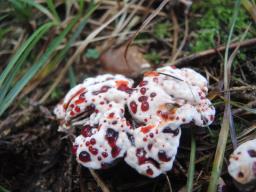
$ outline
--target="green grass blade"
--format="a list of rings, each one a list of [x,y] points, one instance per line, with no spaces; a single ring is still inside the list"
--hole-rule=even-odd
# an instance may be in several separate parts
[[[58,22],[49,10],[40,4],[36,2],[33,0],[19,0],[21,1],[28,4],[29,5],[37,9],[41,12],[45,14],[46,15],[56,23],[58,23]],[[10,0],[11,2],[15,2],[17,0]]]
[[[47,3],[48,7],[52,13],[53,17],[54,15],[55,21],[57,21],[59,24],[60,22],[60,18],[57,12],[54,4],[52,0],[47,0]]]
[[[214,192],[218,189],[217,188],[219,182],[219,178],[221,173],[226,146],[229,133],[230,125],[230,118],[229,118],[231,114],[230,107],[230,101],[229,101],[225,104],[225,108],[224,115],[222,123],[217,146],[216,150],[212,169],[209,186],[208,187],[208,192]],[[229,68],[228,63],[229,52],[229,48],[235,25],[237,19],[240,6],[240,0],[236,0],[234,7],[234,11],[233,16],[231,20],[231,26],[227,43],[224,60],[224,86],[225,90],[228,90],[229,82],[228,72]]]
[[[1,88],[5,80],[10,73],[11,71],[20,59],[23,58],[22,60],[25,60],[26,56],[27,57],[31,50],[34,46],[40,39],[53,25],[53,23],[47,23],[42,26],[36,31],[33,34],[19,49],[16,53],[11,59],[7,66],[1,74],[0,77],[0,86]]]
[[[0,192],[10,192],[10,191],[0,185]]]
[[[68,33],[73,27],[76,24],[77,20],[76,18],[71,21],[71,22],[65,29],[62,33],[51,42],[49,46],[45,52],[41,57],[38,62],[39,63],[35,63],[24,75],[15,85],[12,89],[8,94],[4,100],[5,101],[0,104],[0,116],[1,116],[14,100],[15,98],[20,92],[24,87],[33,77],[47,62],[48,60],[51,55],[60,44]]]
[[[196,149],[196,143],[193,131],[192,129],[191,138],[191,143],[190,160],[188,173],[187,188],[187,192],[193,192],[193,183],[195,167],[195,163]]]
[[[73,67],[72,66],[70,67],[69,68],[68,72],[70,85],[71,88],[75,86],[76,84],[76,78]]]

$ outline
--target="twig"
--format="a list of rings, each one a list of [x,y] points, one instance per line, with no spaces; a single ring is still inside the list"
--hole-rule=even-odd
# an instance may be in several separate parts
[[[201,59],[207,57],[212,56],[218,53],[218,52],[222,52],[225,51],[225,45],[215,48],[204,51],[190,55],[189,56],[178,59],[176,61],[169,63],[164,64],[167,66],[172,65],[181,65],[189,63],[198,59]],[[255,46],[256,44],[256,38],[251,38],[253,39],[246,40],[240,43],[241,42],[236,42],[229,45],[229,49],[231,50],[235,49],[238,45],[239,44],[240,44],[240,48],[250,46]]]
[[[168,185],[170,192],[172,192],[172,188],[170,180],[167,174],[165,172],[165,175]]]
[[[188,37],[189,27],[189,23],[188,16],[186,13],[185,18],[185,31],[183,39],[177,51],[173,57],[172,56],[171,63],[173,63],[175,61],[180,54],[182,50],[186,43]]]
[[[173,59],[175,54],[177,50],[178,38],[179,30],[179,26],[177,18],[175,13],[173,9],[171,9],[171,14],[172,22],[174,26],[173,27],[174,32],[173,33],[173,42],[172,51],[171,58],[172,58],[171,62],[175,61]]]
[[[97,183],[100,187],[103,192],[110,192],[110,190],[108,188],[98,175],[94,170],[90,169],[89,169],[91,174]]]

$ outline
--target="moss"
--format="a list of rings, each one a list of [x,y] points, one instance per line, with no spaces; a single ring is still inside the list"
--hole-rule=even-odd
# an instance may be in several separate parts
[[[230,30],[229,22],[232,17],[233,13],[233,2],[228,0],[208,0],[210,1],[205,1],[194,3],[192,7],[192,12],[202,16],[190,25],[195,32],[195,38],[192,39],[190,48],[194,52],[196,52],[216,47],[219,44],[223,44],[227,41],[229,28]],[[241,7],[237,20],[234,33],[235,36],[239,36],[242,35],[251,20],[249,14],[247,14],[246,10]],[[247,38],[252,37],[252,33],[248,33]]]

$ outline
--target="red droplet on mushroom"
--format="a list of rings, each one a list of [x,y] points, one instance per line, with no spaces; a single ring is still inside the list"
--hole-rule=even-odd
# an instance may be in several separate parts
[[[130,104],[130,108],[133,113],[135,114],[137,111],[137,105],[135,101],[132,101]]]
[[[81,131],[81,135],[85,136],[83,137],[88,137],[92,136],[92,131],[91,133],[92,127],[90,125],[86,125]]]
[[[155,92],[151,92],[153,93],[150,93],[150,97],[152,97],[152,98],[156,96],[157,94]]]
[[[171,159],[172,158],[167,156],[165,151],[164,150],[160,150],[158,153],[158,156],[159,160],[164,161],[162,162],[167,162],[171,160]]]
[[[140,92],[143,96],[146,92],[148,90],[144,87],[143,86],[140,90]]]
[[[90,144],[90,142],[88,140],[86,143],[86,146],[89,146]]]
[[[147,147],[149,151],[152,149],[153,144],[151,143],[150,144],[149,143]]]
[[[78,157],[80,161],[84,162],[85,163],[91,161],[90,154],[88,152],[84,151],[82,151],[81,153],[80,151],[79,157]]]
[[[78,149],[78,145],[73,145],[71,149],[72,154],[75,155],[76,155],[77,149]]]
[[[153,174],[153,170],[150,168],[149,168],[146,170],[146,174],[150,176],[154,175]]]
[[[147,159],[146,158],[146,151],[142,148],[138,148],[136,151],[136,157],[137,155],[139,165],[144,164]]]
[[[252,150],[248,150],[248,153],[250,157],[255,158],[256,156],[256,150],[250,149]]]
[[[80,109],[77,105],[75,108],[75,111],[79,113],[80,111]]]
[[[70,114],[70,116],[74,116],[75,115],[74,111],[71,111]]]
[[[151,133],[148,135],[152,138],[155,136],[153,135],[155,134]]]
[[[121,150],[119,147],[115,146],[114,146],[111,151],[111,154],[113,158],[117,157],[119,154]]]
[[[108,155],[108,153],[104,152],[102,152],[102,155],[105,159]]]
[[[139,84],[140,87],[142,87],[148,84],[148,81],[141,81]]]
[[[114,114],[113,112],[109,114],[109,118],[113,118],[115,114],[115,112]]]
[[[99,155],[97,158],[100,162],[102,159]]]
[[[147,96],[140,96],[138,99],[139,102],[144,102],[142,101],[146,102],[148,98]]]
[[[108,143],[112,148],[116,146],[116,141],[119,135],[120,134],[116,131],[110,128],[108,128],[106,132],[106,136],[105,137],[108,142]]]
[[[97,155],[98,154],[98,150],[97,149],[92,147],[91,145],[89,148],[89,150],[93,155]]]
[[[149,103],[145,101],[144,100],[141,104],[141,110],[144,112],[148,110],[149,108]]]
[[[92,138],[90,141],[91,146],[92,145],[96,144],[96,142],[95,138]]]

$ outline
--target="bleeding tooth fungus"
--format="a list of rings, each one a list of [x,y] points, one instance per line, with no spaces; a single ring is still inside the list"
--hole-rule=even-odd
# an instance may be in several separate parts
[[[149,177],[155,177],[167,171],[171,170],[178,148],[181,134],[181,125],[193,122],[198,126],[207,126],[211,124],[214,119],[215,114],[215,110],[211,103],[206,97],[208,89],[207,86],[208,82],[203,76],[191,69],[187,68],[180,69],[171,67],[163,67],[156,70],[157,71],[146,72],[142,81],[135,88],[132,80],[120,75],[100,75],[93,78],[88,78],[82,83],[76,86],[69,91],[65,97],[63,102],[57,105],[54,112],[60,122],[59,130],[64,131],[69,130],[71,126],[76,127],[82,126],[81,133],[74,141],[73,146],[72,153],[76,155],[77,161],[84,166],[89,168],[98,169],[104,168],[118,158],[124,158],[125,162],[135,169],[140,173]],[[131,114],[125,115],[125,111]],[[125,109],[127,105],[128,111]],[[130,119],[126,119],[128,115]]]

